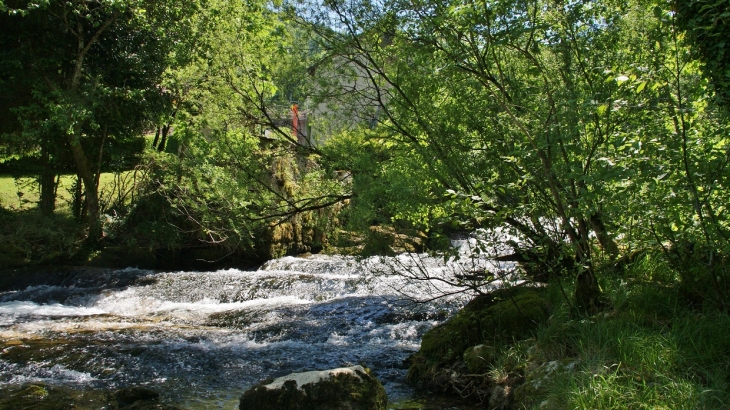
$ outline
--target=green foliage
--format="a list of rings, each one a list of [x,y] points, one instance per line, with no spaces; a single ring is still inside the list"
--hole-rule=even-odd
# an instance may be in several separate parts
[[[322,148],[323,154],[327,160],[326,165],[332,172],[347,172],[347,178],[351,179],[353,198],[347,213],[348,226],[353,229],[365,230],[374,225],[396,223],[398,227],[423,229],[433,224],[434,218],[443,213],[433,197],[433,191],[438,189],[436,182],[425,172],[425,167],[409,148],[390,142],[381,135],[365,129],[345,131],[332,137]]]
[[[680,0],[675,3],[679,25],[688,33],[694,51],[704,63],[703,70],[711,80],[722,102],[726,107],[730,106],[730,45],[725,41],[730,35],[730,3],[725,0],[716,1],[696,0]]]
[[[0,208],[0,269],[39,264],[57,263],[70,260],[79,248],[79,239],[83,236],[83,232],[69,216],[63,216],[59,215],[52,218],[41,218],[37,210],[10,211]]]
[[[728,235],[726,182],[728,175],[727,116],[712,102],[714,93],[676,20],[676,14],[662,4],[633,1],[576,2],[566,5],[537,0],[497,2],[411,2],[394,0],[380,6],[368,2],[328,3],[328,13],[307,13],[324,49],[333,50],[330,59],[350,68],[359,81],[349,80],[361,99],[381,109],[380,124],[373,131],[346,134],[331,141],[336,160],[353,170],[353,224],[413,224],[431,232],[448,227],[465,229],[505,227],[521,241],[512,245],[518,255],[534,249],[547,249],[539,259],[553,277],[568,272],[579,277],[576,305],[587,310],[599,308],[599,286],[594,274],[602,260],[615,260],[624,252],[688,242],[706,248],[708,257],[686,259],[685,266],[716,264],[701,282],[714,283],[715,293],[706,288],[702,296],[723,309],[727,306],[727,272],[722,262]],[[714,14],[719,27],[725,18],[705,6],[701,19]],[[347,146],[364,147],[357,152]]]
[[[322,249],[327,243],[326,235],[337,222],[335,216],[343,200],[347,198],[343,183],[332,177],[321,166],[322,161],[315,149],[296,145],[290,127],[281,123],[292,113],[282,107],[285,93],[298,94],[303,88],[302,71],[295,75],[317,52],[297,54],[291,52],[305,39],[294,36],[296,30],[287,26],[279,13],[265,2],[236,2],[212,1],[197,16],[197,30],[205,34],[188,65],[166,71],[164,84],[177,97],[175,118],[168,118],[174,126],[173,145],[167,144],[167,152],[154,156],[148,192],[165,197],[169,205],[166,212],[177,221],[183,242],[217,246],[231,251],[237,249],[262,257],[271,257]],[[266,131],[276,137],[263,138]]]
[[[8,103],[2,105],[0,116],[10,121],[2,122],[0,141],[11,158],[36,155],[40,157],[41,179],[41,196],[40,207],[45,215],[52,214],[55,203],[55,189],[52,185],[55,175],[73,170],[83,180],[89,242],[96,243],[103,235],[100,216],[102,210],[98,195],[98,179],[102,166],[124,171],[135,165],[144,146],[141,135],[167,103],[160,82],[163,70],[181,61],[170,56],[196,40],[187,31],[190,15],[196,12],[198,2],[170,3],[135,1],[77,1],[12,2],[10,12],[0,15],[2,21],[0,65],[8,69],[0,88]]]

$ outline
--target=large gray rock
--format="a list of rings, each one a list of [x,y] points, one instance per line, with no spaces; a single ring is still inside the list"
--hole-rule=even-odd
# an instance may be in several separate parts
[[[300,373],[295,373],[272,380],[267,380],[245,392],[240,400],[239,410],[318,410],[322,409],[337,410],[385,410],[387,405],[387,397],[384,389],[380,382],[370,374],[370,370],[359,365],[350,367]]]

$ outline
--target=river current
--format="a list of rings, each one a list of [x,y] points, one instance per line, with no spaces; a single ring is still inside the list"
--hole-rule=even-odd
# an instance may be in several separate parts
[[[159,391],[165,401],[189,409],[235,409],[242,392],[261,380],[300,371],[318,370],[360,363],[371,368],[384,385],[390,400],[403,400],[414,393],[405,383],[406,358],[418,350],[422,335],[468,301],[473,294],[443,281],[462,271],[485,266],[484,259],[454,262],[422,255],[405,255],[359,259],[343,256],[316,255],[275,259],[254,270],[231,269],[207,272],[155,272],[130,268],[122,270],[79,270],[66,275],[63,280],[0,293],[0,389],[36,382],[79,389],[113,389],[131,386],[145,386]],[[470,244],[468,239],[457,244],[463,247]]]

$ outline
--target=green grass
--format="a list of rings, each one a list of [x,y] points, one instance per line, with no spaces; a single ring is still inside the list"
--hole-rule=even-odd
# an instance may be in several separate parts
[[[37,180],[31,177],[16,178],[9,176],[0,176],[0,269],[48,263],[58,263],[69,260],[73,257],[81,247],[85,236],[84,225],[75,220],[71,212],[73,200],[72,191],[76,176],[67,175],[61,177],[57,194],[56,209],[52,217],[42,217],[38,208],[39,192]],[[115,203],[123,202],[127,206],[131,201],[132,186],[138,181],[133,171],[118,174],[108,173],[101,174],[99,197],[103,212]]]
[[[36,208],[39,200],[39,187],[36,177],[14,177],[6,175],[0,175],[0,207],[12,211],[21,211]],[[100,180],[100,199],[104,202],[108,203],[114,200],[119,193],[117,188],[121,186],[122,192],[129,188],[129,184],[133,183],[134,175],[132,170],[118,174],[110,173],[102,173]],[[60,179],[56,202],[56,210],[60,213],[69,213],[73,200],[72,192],[76,179],[75,175],[63,175]]]
[[[549,323],[540,330],[528,357],[527,383],[532,383],[532,390],[518,404],[517,408],[579,409],[730,409],[730,315],[715,311],[700,312],[686,307],[677,291],[677,278],[673,271],[660,261],[648,257],[638,262],[622,275],[604,278],[603,286],[614,308],[590,318],[571,317],[569,307],[557,290],[552,292],[553,315]],[[574,364],[569,370],[567,363]]]

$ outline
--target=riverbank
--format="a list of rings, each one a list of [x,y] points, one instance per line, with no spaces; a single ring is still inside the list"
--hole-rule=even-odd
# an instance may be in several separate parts
[[[490,408],[611,409],[621,408],[724,409],[730,405],[730,339],[726,336],[730,325],[730,316],[711,307],[694,304],[682,290],[678,274],[658,257],[647,255],[620,272],[603,275],[601,283],[606,298],[604,310],[592,315],[577,314],[564,294],[571,294],[575,285],[570,280],[552,284],[539,292],[515,289],[515,297],[504,297],[502,314],[498,311],[499,303],[463,310],[449,321],[425,334],[418,354],[413,357],[409,373],[411,381],[435,391],[465,397]],[[475,335],[484,324],[492,336]]]
[[[102,268],[121,268],[132,267],[155,270],[195,270],[206,271],[232,267],[248,269],[254,268],[269,259],[264,252],[256,253],[240,249],[230,249],[215,244],[165,242],[159,238],[165,235],[152,229],[147,233],[135,232],[121,234],[123,227],[109,226],[108,235],[92,247],[85,240],[85,232],[71,216],[64,214],[57,214],[50,217],[42,217],[37,209],[10,211],[0,208],[0,270],[63,266],[82,266]]]
[[[40,267],[77,266],[120,269],[131,267],[142,269],[173,271],[208,271],[229,268],[253,269],[269,260],[288,255],[315,253],[341,254],[365,256],[380,255],[392,255],[403,252],[422,252],[429,238],[422,232],[414,230],[397,230],[391,227],[374,226],[365,233],[350,232],[337,229],[330,232],[316,232],[301,221],[288,221],[264,231],[257,247],[233,246],[227,243],[210,243],[193,238],[184,239],[175,233],[176,228],[167,223],[153,224],[143,222],[107,220],[104,226],[105,235],[102,240],[92,245],[85,241],[85,230],[69,215],[62,212],[49,217],[43,217],[37,209],[11,210],[0,208],[0,270]],[[302,236],[301,231],[308,230],[310,234]],[[291,232],[300,232],[297,236]]]

